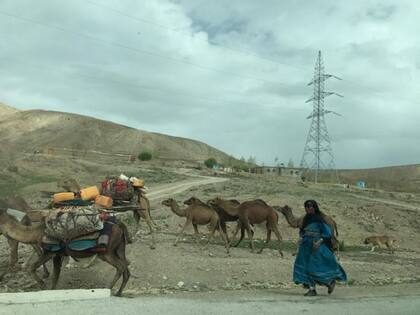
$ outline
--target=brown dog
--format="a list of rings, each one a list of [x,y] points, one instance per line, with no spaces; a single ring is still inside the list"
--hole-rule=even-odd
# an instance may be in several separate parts
[[[364,244],[371,245],[371,249],[372,253],[374,251],[376,247],[381,248],[384,246],[392,253],[394,252],[392,245],[396,240],[386,235],[379,235],[377,236],[371,236],[367,237],[364,241]]]

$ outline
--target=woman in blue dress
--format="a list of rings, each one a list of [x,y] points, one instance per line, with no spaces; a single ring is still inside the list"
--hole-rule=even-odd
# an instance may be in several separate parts
[[[331,241],[332,231],[322,218],[322,214],[315,200],[307,200],[304,204],[306,214],[304,218],[302,226],[300,230],[300,239],[298,251],[294,265],[293,280],[296,284],[301,284],[310,290],[304,296],[316,296],[317,294],[315,287],[316,284],[325,285],[328,289],[328,294],[332,293],[335,286],[336,280],[343,281],[347,281],[347,277],[343,268],[339,265],[331,248]]]

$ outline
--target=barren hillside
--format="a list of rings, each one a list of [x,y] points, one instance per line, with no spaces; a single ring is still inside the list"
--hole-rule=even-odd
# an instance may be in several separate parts
[[[368,188],[373,188],[397,191],[420,192],[420,165],[405,165],[403,166],[395,166],[369,169],[351,170],[340,170],[339,172],[340,180],[345,183],[355,183],[360,180],[364,180]]]
[[[3,104],[0,108],[0,113],[3,118],[0,127],[0,144],[10,152],[20,153],[24,152],[45,151],[49,148],[64,148],[80,150],[93,150],[110,153],[118,153],[137,154],[144,150],[152,151],[160,157],[181,160],[203,161],[211,156],[222,162],[229,157],[223,152],[198,141],[139,130],[110,122],[80,115],[60,112],[37,110],[18,111]]]

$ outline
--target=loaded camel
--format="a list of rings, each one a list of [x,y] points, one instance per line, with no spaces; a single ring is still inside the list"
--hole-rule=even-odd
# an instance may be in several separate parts
[[[32,224],[32,220],[28,214],[31,210],[31,208],[23,198],[18,196],[16,196],[0,199],[0,208],[3,209],[8,209],[8,208],[20,211],[27,214],[22,218],[21,223],[28,226]],[[0,235],[3,234],[6,238],[8,242],[10,249],[10,257],[8,269],[11,270],[15,267],[18,261],[18,246],[19,242],[11,238],[3,231],[5,227],[2,221],[0,219]],[[39,255],[41,254],[41,248],[36,245],[32,245],[35,252]],[[45,265],[43,265],[44,274],[43,277],[49,277],[49,272]],[[0,282],[5,275],[9,271],[7,271],[0,275]],[[18,220],[13,217],[11,218],[17,222]],[[36,210],[32,212],[37,212]],[[27,263],[23,264],[26,265]]]
[[[235,206],[223,199],[217,197],[208,202],[210,204],[222,209],[232,216],[236,215],[238,216],[239,222],[235,235],[239,229],[245,229],[247,233],[250,243],[251,251],[254,252],[255,248],[253,240],[253,233],[250,225],[255,224],[260,224],[266,222],[267,238],[263,246],[258,253],[261,253],[271,240],[271,233],[274,232],[278,238],[279,244],[279,253],[283,258],[283,254],[281,250],[281,244],[282,238],[278,228],[278,216],[276,212],[273,208],[260,199],[244,202],[237,206]],[[238,246],[244,236],[241,232],[241,238],[235,246]]]
[[[227,240],[226,235],[220,228],[220,219],[216,211],[208,206],[204,203],[195,198],[191,198],[184,202],[189,205],[182,210],[177,203],[172,197],[163,201],[162,200],[162,205],[168,206],[175,214],[181,217],[186,217],[186,222],[180,232],[174,243],[175,247],[182,236],[186,228],[189,224],[193,225],[196,236],[198,233],[197,225],[205,225],[210,224],[210,232],[207,243],[208,244],[213,236],[216,229],[218,228],[221,235],[225,243],[227,253],[229,253],[229,244]]]
[[[111,283],[110,288],[111,290],[122,274],[123,279],[120,287],[115,296],[121,296],[123,290],[130,276],[128,268],[128,264],[125,253],[126,240],[126,236],[123,229],[117,224],[112,225],[112,231],[106,252],[97,253],[99,258],[116,268],[116,273]],[[43,238],[45,234],[45,221],[30,226],[26,226],[15,220],[4,210],[0,210],[0,223],[2,227],[2,232],[8,237],[19,242],[41,246]],[[86,258],[95,255],[96,253],[85,251],[74,251],[68,248],[61,252],[55,252],[43,251],[37,261],[33,262],[30,266],[29,271],[31,275],[44,290],[46,284],[35,272],[37,268],[48,261],[53,258],[53,264],[54,268],[53,272],[52,289],[56,287],[62,266],[63,256],[70,256],[74,258]]]
[[[284,215],[289,225],[294,228],[301,228],[303,223],[304,215],[299,217],[295,217],[290,207],[286,205],[286,206],[282,207],[278,206],[274,206],[273,208]],[[322,212],[321,213],[321,217],[330,228],[332,232],[332,236],[331,241],[332,248],[339,256],[339,242],[337,238],[338,236],[338,232],[337,225],[334,219],[330,216]]]
[[[146,197],[144,188],[140,187],[132,187],[132,194],[127,194],[127,200],[114,199],[114,205],[118,207],[119,206],[123,206],[121,207],[136,205],[128,210],[115,210],[118,211],[132,211],[135,220],[138,228],[141,217],[144,219],[149,228],[152,239],[152,243],[150,246],[151,249],[155,249],[156,242],[155,241],[154,231],[154,227],[157,227],[156,223],[151,219],[150,208],[150,203],[147,197]],[[101,194],[109,197],[114,198],[112,191],[102,189]],[[137,231],[136,235],[140,233]]]

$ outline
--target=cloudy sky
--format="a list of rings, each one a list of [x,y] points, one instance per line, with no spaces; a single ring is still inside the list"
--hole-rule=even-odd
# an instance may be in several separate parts
[[[300,163],[310,124],[306,117],[312,112],[312,103],[304,103],[314,93],[307,83],[312,79],[317,53],[321,49],[326,72],[340,76],[343,80],[328,79],[325,90],[339,92],[344,98],[330,96],[325,100],[326,108],[338,112],[343,116],[327,115],[326,120],[337,168],[361,168],[420,163],[420,38],[420,5],[418,1],[363,1],[191,0],[42,0],[1,0],[0,5],[0,101],[20,109],[41,109],[73,112],[108,120],[141,129],[200,140],[238,158],[256,156],[257,162],[273,166],[275,158],[286,164],[291,158],[296,165]]]

